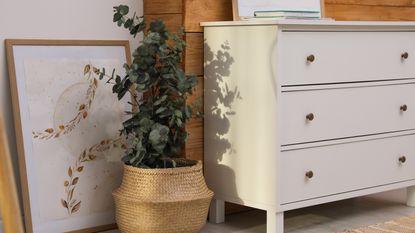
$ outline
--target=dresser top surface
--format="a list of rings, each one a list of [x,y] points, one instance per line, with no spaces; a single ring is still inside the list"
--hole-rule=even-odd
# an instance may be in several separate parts
[[[263,19],[249,19],[251,20],[231,21],[202,22],[200,26],[207,27],[218,27],[241,26],[250,26],[273,25],[288,29],[305,28],[367,28],[404,29],[415,30],[415,21],[337,21],[329,19],[309,20],[285,20]]]

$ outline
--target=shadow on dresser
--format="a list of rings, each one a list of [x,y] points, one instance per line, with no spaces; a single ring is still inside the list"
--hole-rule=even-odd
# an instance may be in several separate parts
[[[228,182],[235,179],[235,172],[227,166],[220,163],[227,156],[236,156],[236,152],[231,143],[230,138],[235,136],[235,132],[231,132],[230,119],[238,113],[233,109],[235,101],[242,101],[241,94],[236,83],[226,77],[230,77],[232,64],[234,63],[234,59],[231,55],[231,46],[227,41],[218,46],[215,52],[210,45],[204,42],[204,74],[204,113],[205,117],[204,130],[205,149],[204,147],[205,174],[208,186],[215,191],[216,198],[221,196],[219,187],[227,186],[226,193],[233,193],[237,195],[237,190],[234,182]],[[243,204],[240,199],[233,199],[232,202]]]

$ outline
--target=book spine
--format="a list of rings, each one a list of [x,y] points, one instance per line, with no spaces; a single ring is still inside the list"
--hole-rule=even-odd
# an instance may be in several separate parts
[[[254,14],[255,17],[320,17],[320,13],[290,13],[274,12],[276,13],[270,12],[263,12],[259,13],[259,12]]]

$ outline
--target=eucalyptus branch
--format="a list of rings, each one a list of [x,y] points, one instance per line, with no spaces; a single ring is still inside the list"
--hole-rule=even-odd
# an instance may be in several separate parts
[[[159,168],[174,167],[175,163],[172,158],[180,156],[187,136],[185,125],[192,117],[191,108],[186,103],[187,96],[196,85],[198,81],[192,76],[186,76],[184,72],[179,65],[185,43],[179,36],[181,32],[176,35],[169,32],[162,20],[158,19],[149,24],[148,30],[138,48],[134,51],[132,64],[124,66],[126,75],[122,77],[118,75],[107,75],[104,68],[100,74],[100,79],[106,78],[108,83],[113,84],[113,92],[117,94],[120,100],[132,87],[148,96],[140,99],[140,103],[136,100],[138,111],[133,114],[129,114],[129,118],[123,124],[122,132],[130,141],[123,161],[128,165],[145,168]],[[114,20],[119,26],[123,26],[134,36],[146,28],[143,18],[134,14],[131,18],[127,15],[130,9],[126,6],[122,5],[114,7]]]
[[[101,72],[101,70],[99,70],[99,78],[101,81],[104,77],[108,78],[106,82],[106,84],[110,84],[114,85],[118,83],[116,82],[112,81],[117,79],[116,78],[121,77],[118,75],[114,77],[115,71],[115,69],[113,69],[112,74],[111,76],[105,73],[105,68],[103,68]],[[134,106],[138,106],[139,104],[138,96],[137,93],[129,88],[128,91],[133,99],[134,103],[131,104]]]
[[[124,5],[122,5],[114,7],[114,13],[113,22],[116,22],[119,27],[123,26],[130,31],[130,34],[134,36],[135,38],[138,33],[143,31],[145,27],[144,17],[137,17],[135,12],[134,11],[134,15],[130,18],[126,16],[129,12],[129,7]]]

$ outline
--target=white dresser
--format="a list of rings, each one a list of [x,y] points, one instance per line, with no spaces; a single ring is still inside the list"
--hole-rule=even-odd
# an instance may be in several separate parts
[[[203,23],[205,35],[205,154],[205,174],[208,185],[216,194],[210,213],[210,219],[214,222],[224,222],[224,201],[267,210],[267,233],[283,233],[283,211],[400,188],[408,187],[408,205],[415,206],[415,168],[415,22],[360,22],[306,21],[269,21],[215,22]]]

